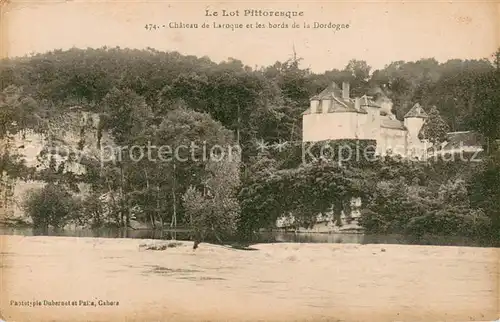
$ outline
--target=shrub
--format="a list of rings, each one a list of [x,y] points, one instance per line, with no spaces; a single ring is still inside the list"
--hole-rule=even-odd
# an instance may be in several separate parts
[[[486,235],[490,228],[491,221],[481,209],[471,207],[467,198],[468,192],[464,180],[448,180],[450,181],[437,187],[410,186],[401,181],[394,181],[382,182],[377,185],[377,190],[367,209],[363,210],[361,214],[360,223],[369,233],[401,233],[416,236],[421,236],[425,234],[467,236],[476,237]]]
[[[75,217],[77,217],[81,209],[79,202],[62,186],[53,184],[49,184],[38,190],[30,191],[27,195],[24,201],[23,206],[27,214],[33,221],[34,228],[48,229],[48,227],[58,228],[62,227],[70,220]]]

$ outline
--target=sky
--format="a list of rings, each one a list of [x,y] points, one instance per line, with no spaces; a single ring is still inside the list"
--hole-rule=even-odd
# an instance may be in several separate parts
[[[252,67],[269,65],[292,57],[294,49],[298,57],[303,58],[302,66],[311,68],[315,73],[335,68],[342,69],[350,59],[364,60],[375,69],[397,60],[411,61],[433,57],[442,62],[452,58],[475,59],[489,57],[500,45],[500,3],[495,1],[485,2],[459,1],[435,2],[426,1],[402,2],[398,1],[310,2],[278,2],[264,1],[242,2],[224,2],[108,1],[82,1],[70,0],[63,2],[17,0],[3,7],[1,56],[19,56],[58,49],[97,47],[145,48],[150,47],[163,51],[177,51],[183,54],[207,56],[218,63],[230,57],[235,58]],[[303,16],[290,19],[285,17],[245,17],[242,12],[246,9],[294,11],[303,11]],[[146,30],[145,24],[167,25],[172,22],[199,23],[199,29],[165,28]],[[341,24],[349,24],[349,28],[337,31],[327,28],[304,28],[304,22],[313,26],[315,22]],[[240,23],[244,25],[251,24],[252,28],[232,30],[213,28],[213,22],[223,24]],[[255,24],[286,23],[289,28],[280,29],[256,28]],[[222,10],[239,11],[239,17],[222,17]],[[206,16],[206,10],[219,12],[219,16]],[[205,21],[211,28],[200,28]],[[290,28],[295,21],[301,28]]]

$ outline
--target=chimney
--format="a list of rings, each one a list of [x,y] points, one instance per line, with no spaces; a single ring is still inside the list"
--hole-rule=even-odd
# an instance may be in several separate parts
[[[317,113],[319,102],[319,100],[315,99],[311,99],[310,104],[310,108],[311,114],[313,114]]]
[[[349,82],[344,81],[342,84],[342,97],[344,100],[348,100],[350,96],[349,92],[350,90],[350,86]]]

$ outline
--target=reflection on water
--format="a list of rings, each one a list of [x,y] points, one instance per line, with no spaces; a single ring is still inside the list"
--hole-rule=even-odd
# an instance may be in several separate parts
[[[475,240],[471,238],[454,236],[435,236],[417,237],[398,235],[382,235],[351,233],[336,233],[331,234],[317,233],[287,233],[275,232],[273,233],[265,233],[260,236],[261,242],[286,242],[309,243],[336,243],[359,244],[403,244],[426,245],[453,246],[488,247],[497,247],[499,243],[494,243],[490,241],[479,240]]]
[[[62,229],[56,230],[52,229],[46,230],[39,230],[27,228],[0,227],[0,234],[5,235],[41,236],[56,236],[79,237],[90,237],[113,238],[127,238],[150,239],[168,239],[189,240],[190,236],[189,232],[183,231],[152,230],[150,229],[126,229],[112,228],[90,229]]]
[[[252,243],[274,243],[278,242],[301,243],[337,243],[360,244],[407,244],[430,245],[455,246],[490,247],[499,247],[498,243],[481,240],[475,240],[470,238],[453,236],[454,237],[440,236],[422,237],[420,238],[397,235],[374,235],[350,233],[334,233],[330,234],[318,233],[269,232],[258,233],[252,240]],[[0,227],[0,235],[13,235],[34,236],[38,235],[47,236],[92,237],[113,238],[163,239],[191,240],[190,231],[153,230],[147,229],[123,229],[111,228],[90,230],[92,229],[84,229],[37,231],[30,228],[22,228]]]

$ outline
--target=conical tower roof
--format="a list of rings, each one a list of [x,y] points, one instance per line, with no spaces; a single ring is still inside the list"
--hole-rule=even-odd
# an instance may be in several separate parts
[[[419,103],[416,103],[404,117],[405,118],[427,118],[428,116],[424,109],[421,107]]]

